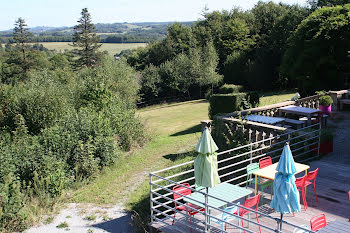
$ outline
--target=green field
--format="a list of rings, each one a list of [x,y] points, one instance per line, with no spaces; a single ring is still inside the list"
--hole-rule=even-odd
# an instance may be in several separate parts
[[[102,45],[100,49],[102,51],[106,51],[110,54],[113,55],[119,53],[123,50],[131,49],[135,49],[139,47],[144,47],[148,44],[146,43],[102,43]],[[42,42],[38,43],[41,44],[46,48],[50,50],[56,50],[62,52],[67,49],[67,50],[71,50],[74,48],[73,47],[69,45],[73,43],[71,42]]]

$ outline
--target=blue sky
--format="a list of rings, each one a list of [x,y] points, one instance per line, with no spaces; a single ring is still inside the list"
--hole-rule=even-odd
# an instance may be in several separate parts
[[[233,6],[237,6],[243,9],[251,9],[259,0],[58,0],[5,0],[1,2],[0,13],[0,30],[4,30],[13,28],[13,24],[18,17],[24,18],[29,27],[42,26],[71,26],[75,25],[77,20],[80,16],[81,9],[87,7],[92,16],[93,22],[98,23],[131,22],[153,22],[176,21],[193,21],[201,18],[200,14],[206,5],[210,11],[223,9],[230,10]],[[282,0],[283,3],[304,5],[307,0]]]

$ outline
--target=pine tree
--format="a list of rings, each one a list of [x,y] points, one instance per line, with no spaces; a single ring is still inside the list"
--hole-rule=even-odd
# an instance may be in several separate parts
[[[81,14],[81,18],[76,22],[80,23],[74,27],[73,42],[73,46],[77,48],[73,52],[79,57],[76,61],[76,68],[89,67],[95,66],[98,62],[100,55],[98,51],[101,45],[100,43],[100,37],[96,34],[96,30],[93,23],[92,23],[90,14],[86,8],[83,8]]]
[[[24,20],[25,19],[19,18],[18,19],[15,23],[15,26],[13,32],[13,40],[15,41],[17,49],[22,53],[22,58],[23,60],[21,65],[25,73],[29,70],[27,58],[27,52],[26,43],[30,42],[30,38],[32,34],[30,33]]]

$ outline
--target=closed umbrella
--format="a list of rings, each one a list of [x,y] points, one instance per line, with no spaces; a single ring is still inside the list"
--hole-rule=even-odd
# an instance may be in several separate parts
[[[220,183],[220,181],[218,173],[218,169],[217,156],[216,152],[218,148],[210,134],[208,128],[206,127],[203,132],[201,137],[195,149],[199,153],[194,162],[195,178],[195,184],[198,188],[198,186],[205,187],[206,189],[206,193],[208,193],[208,188],[213,187]],[[205,199],[206,215],[208,212],[207,206],[208,202],[208,197],[206,194]],[[208,218],[206,218],[206,230],[207,226]]]
[[[296,171],[294,160],[289,146],[288,141],[284,147],[278,164],[276,168],[277,172],[275,176],[274,183],[273,182],[274,195],[272,200],[270,206],[276,210],[276,211],[281,213],[281,221],[283,217],[283,214],[295,212],[300,212],[300,204],[299,193],[295,184],[295,177],[294,175]],[[282,221],[280,225],[280,230],[282,230]]]

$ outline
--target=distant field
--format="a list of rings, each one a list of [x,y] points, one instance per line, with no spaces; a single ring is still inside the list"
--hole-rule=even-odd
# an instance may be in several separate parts
[[[120,53],[122,50],[133,49],[140,47],[144,47],[148,44],[146,43],[123,43],[125,44],[119,43],[103,43],[100,49],[102,51],[106,51],[110,54],[113,55],[117,53]],[[72,42],[42,42],[38,44],[41,44],[48,49],[52,50],[54,49],[58,51],[62,51],[62,53],[65,49],[69,50],[71,50],[74,48],[68,44],[72,44]]]

